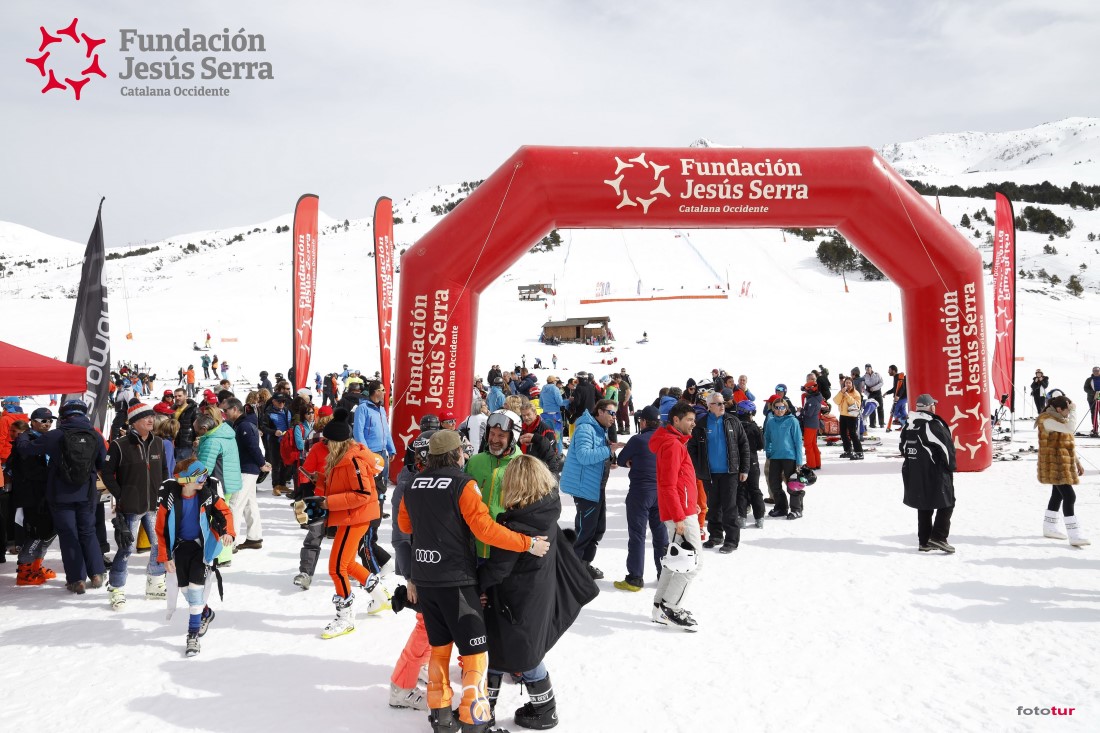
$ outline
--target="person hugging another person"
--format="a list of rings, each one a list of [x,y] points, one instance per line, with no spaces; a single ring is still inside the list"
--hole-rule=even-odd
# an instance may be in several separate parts
[[[496,549],[479,569],[478,578],[485,609],[489,659],[487,683],[490,705],[494,713],[490,726],[495,722],[495,707],[504,673],[525,686],[530,700],[515,712],[515,723],[521,727],[540,730],[555,727],[558,721],[554,691],[543,658],[576,619],[582,607],[596,597],[599,591],[584,565],[568,547],[563,532],[558,526],[561,504],[554,477],[543,462],[525,454],[514,459],[504,471],[502,502],[505,510],[498,516],[499,523],[517,532],[530,535],[547,535],[553,538],[546,556],[539,558],[529,553]]]

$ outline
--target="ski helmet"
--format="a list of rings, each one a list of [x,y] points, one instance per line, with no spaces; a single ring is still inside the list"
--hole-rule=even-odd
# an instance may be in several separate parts
[[[756,406],[754,402],[750,400],[742,400],[736,404],[737,413],[745,415],[756,415]]]
[[[817,480],[814,470],[804,465],[799,470],[797,475],[799,480],[805,485],[808,486],[814,484]]]
[[[520,437],[521,431],[521,421],[519,416],[510,410],[500,409],[490,414],[486,424],[486,436],[490,428],[496,428],[506,431],[511,431],[512,435],[512,439],[508,447],[509,449],[517,443]]]
[[[422,463],[426,463],[429,450],[429,443],[431,436],[435,434],[436,429],[422,431],[413,441],[410,446],[411,449],[415,455],[416,459]]]
[[[433,414],[425,414],[420,420],[419,426],[421,431],[436,430],[441,429],[441,423],[439,417]]]
[[[787,487],[789,491],[794,492],[805,491],[805,484],[800,479],[799,473],[788,478],[787,483]]]
[[[323,520],[327,515],[327,510],[319,501],[320,497],[309,497],[304,500],[303,510],[310,524]]]
[[[696,550],[686,541],[670,542],[662,559],[662,566],[667,570],[678,573],[689,573],[696,568],[697,561]]]

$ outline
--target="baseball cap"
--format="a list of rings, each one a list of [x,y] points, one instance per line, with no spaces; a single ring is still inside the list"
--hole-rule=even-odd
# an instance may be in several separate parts
[[[775,390],[777,392],[784,392],[784,394],[787,390],[787,386],[785,384],[781,383],[776,385]]]
[[[313,394],[309,388],[304,387],[296,391],[297,396],[301,397],[305,397],[312,398]]]
[[[454,412],[449,410],[446,410],[441,413],[439,417],[441,421],[456,420]]]
[[[637,412],[637,418],[651,422],[655,422],[659,421],[659,411],[652,405],[646,405],[644,408]]]
[[[46,420],[53,421],[55,417],[50,409],[45,407],[41,407],[34,410],[31,415],[31,420]]]
[[[917,409],[930,407],[938,403],[928,392],[923,394],[919,395],[916,401],[916,405]]]
[[[461,439],[457,431],[451,430],[438,430],[431,438],[429,442],[429,453],[432,455],[442,455],[455,450],[461,447]]]
[[[165,389],[162,395],[162,399],[164,397],[172,397],[174,393],[172,389]]]

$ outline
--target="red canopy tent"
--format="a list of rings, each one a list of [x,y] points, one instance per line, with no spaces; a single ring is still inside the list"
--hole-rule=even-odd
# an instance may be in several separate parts
[[[37,395],[53,393],[83,393],[87,387],[86,368],[49,358],[4,342],[0,341],[0,395]]]

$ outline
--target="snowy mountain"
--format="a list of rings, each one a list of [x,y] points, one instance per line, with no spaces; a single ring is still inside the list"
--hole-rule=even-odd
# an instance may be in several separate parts
[[[1015,131],[942,133],[925,137],[915,141],[891,144],[880,148],[878,152],[906,178],[938,183],[947,178],[962,185],[979,185],[987,181],[996,182],[1010,180],[1020,183],[1035,183],[1048,180],[1057,185],[1067,185],[1073,181],[1096,183],[1100,176],[1100,119],[1076,117]]]

